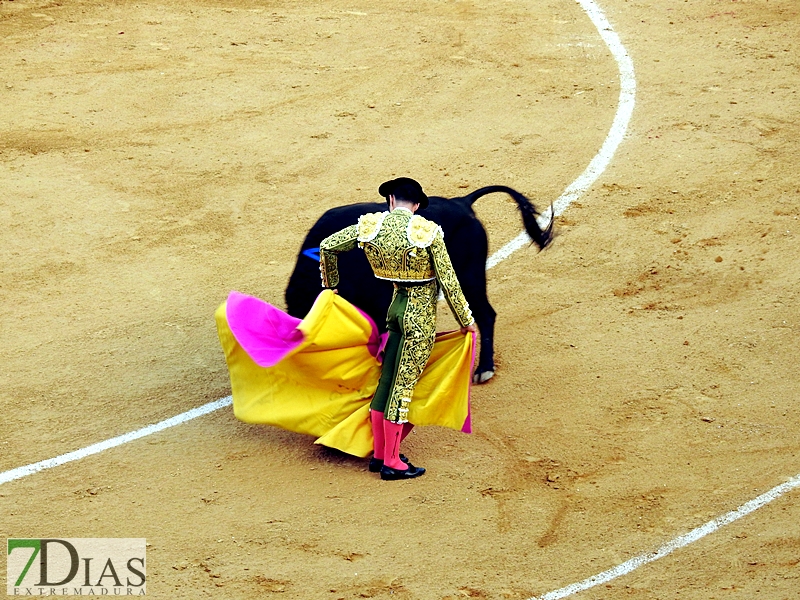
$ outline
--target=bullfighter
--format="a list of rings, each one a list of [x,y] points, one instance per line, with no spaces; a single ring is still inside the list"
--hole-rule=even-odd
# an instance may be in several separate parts
[[[410,430],[407,418],[408,406],[412,399],[415,386],[430,356],[436,332],[436,307],[440,287],[463,333],[477,331],[474,319],[451,264],[440,225],[413,213],[428,206],[428,198],[418,182],[405,176],[382,183],[378,191],[387,200],[389,211],[362,215],[356,223],[324,239],[320,245],[320,267],[323,288],[335,289],[339,282],[336,254],[362,247],[376,277],[394,282],[394,295],[387,316],[388,339],[379,383],[370,405],[370,414],[374,444],[373,458],[370,462],[370,471],[379,471],[382,480],[397,480],[414,478],[423,474],[426,469],[412,465],[399,451],[404,430]]]

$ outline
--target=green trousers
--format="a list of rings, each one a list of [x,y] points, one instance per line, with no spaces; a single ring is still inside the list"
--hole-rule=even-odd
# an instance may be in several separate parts
[[[395,423],[407,423],[408,406],[413,396],[414,389],[430,357],[435,337],[436,327],[435,323],[438,294],[438,284],[434,281],[409,286],[396,285],[393,299],[388,311],[387,318],[388,337],[379,384],[370,406],[374,410],[383,412],[386,419]]]

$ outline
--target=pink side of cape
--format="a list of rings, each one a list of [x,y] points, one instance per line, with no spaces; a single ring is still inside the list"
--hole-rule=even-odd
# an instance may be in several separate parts
[[[472,433],[471,420],[471,379],[470,384],[468,398],[468,413],[461,431],[464,433]],[[470,369],[470,378],[473,371],[475,362],[476,339],[476,335],[473,331],[471,334],[473,339],[472,350],[471,362]]]
[[[264,367],[270,367],[275,365],[304,341],[304,335],[297,327],[302,320],[291,316],[262,300],[233,291],[229,295],[227,302],[226,313],[229,328],[238,342],[257,365]]]

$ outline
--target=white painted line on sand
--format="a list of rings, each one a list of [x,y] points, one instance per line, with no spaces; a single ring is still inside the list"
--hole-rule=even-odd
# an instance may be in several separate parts
[[[617,111],[610,130],[601,148],[580,176],[570,184],[553,204],[553,213],[549,218],[561,215],[572,202],[586,192],[606,169],[624,138],[635,106],[636,82],[633,63],[617,34],[613,29],[600,8],[593,0],[576,0],[587,14],[617,62],[620,79],[620,91]],[[525,231],[502,247],[487,259],[487,271],[521,248],[529,245],[532,241]],[[549,220],[546,215],[541,215],[539,224],[544,227]]]
[[[59,456],[20,467],[0,473],[0,485],[35,473],[44,470],[82,459],[89,456],[161,431],[189,421],[232,404],[232,397],[228,396],[185,412],[160,422],[145,427]]]
[[[678,549],[686,546],[747,515],[800,486],[800,473],[786,482],[775,487],[765,493],[735,509],[692,530],[666,543],[653,552],[636,556],[608,570],[581,581],[547,593],[541,596],[528,599],[530,600],[558,600],[589,589],[627,574],[642,566],[655,561],[668,555]]]

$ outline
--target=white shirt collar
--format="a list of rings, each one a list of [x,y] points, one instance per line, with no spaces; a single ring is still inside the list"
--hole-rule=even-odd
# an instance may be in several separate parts
[[[405,211],[413,215],[414,213],[409,208],[405,207],[398,207],[400,206],[396,207],[395,208],[392,212],[403,211]]]

